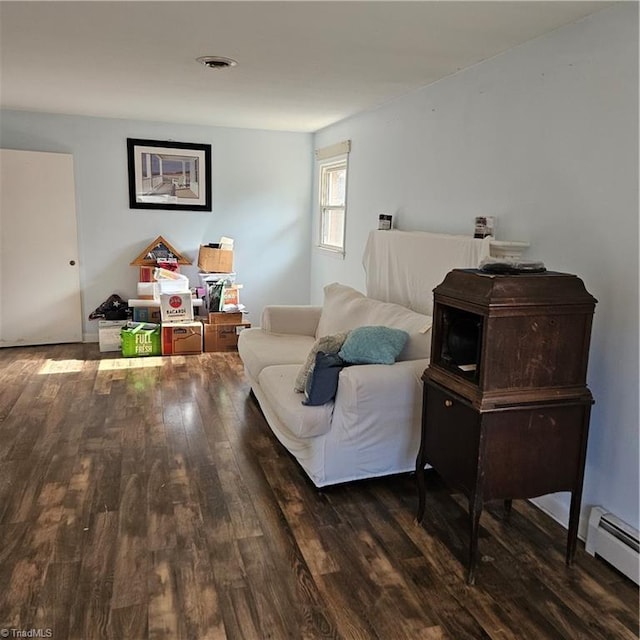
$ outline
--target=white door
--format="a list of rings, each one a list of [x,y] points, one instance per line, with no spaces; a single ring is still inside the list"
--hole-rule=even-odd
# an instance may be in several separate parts
[[[0,347],[77,342],[82,341],[82,319],[80,295],[73,158],[70,154],[36,152],[0,149]]]

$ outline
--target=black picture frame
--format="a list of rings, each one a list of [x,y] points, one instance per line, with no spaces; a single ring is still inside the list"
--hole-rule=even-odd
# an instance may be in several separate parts
[[[202,144],[128,138],[127,143],[129,187],[129,206],[133,209],[212,212],[211,159],[212,155],[211,144]]]

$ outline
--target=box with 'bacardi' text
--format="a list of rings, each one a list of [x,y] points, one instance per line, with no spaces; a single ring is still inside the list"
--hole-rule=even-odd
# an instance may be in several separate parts
[[[161,322],[189,321],[193,321],[193,302],[191,292],[183,293],[160,294]]]

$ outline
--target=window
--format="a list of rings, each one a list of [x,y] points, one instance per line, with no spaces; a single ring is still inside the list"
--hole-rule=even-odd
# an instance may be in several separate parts
[[[321,161],[319,165],[319,201],[320,221],[319,244],[321,248],[344,253],[345,241],[346,196],[347,190],[347,156],[350,146],[349,141],[320,150],[316,151],[316,157]]]

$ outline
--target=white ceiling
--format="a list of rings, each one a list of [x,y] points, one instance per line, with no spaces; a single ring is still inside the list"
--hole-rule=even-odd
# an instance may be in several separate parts
[[[133,119],[296,131],[314,131],[363,110],[370,109],[610,5],[606,2],[550,1],[415,1],[411,2],[359,1],[235,1],[109,2],[0,2],[0,104],[2,108]],[[195,61],[196,56],[217,55],[235,58],[239,66],[223,71],[211,71]]]

